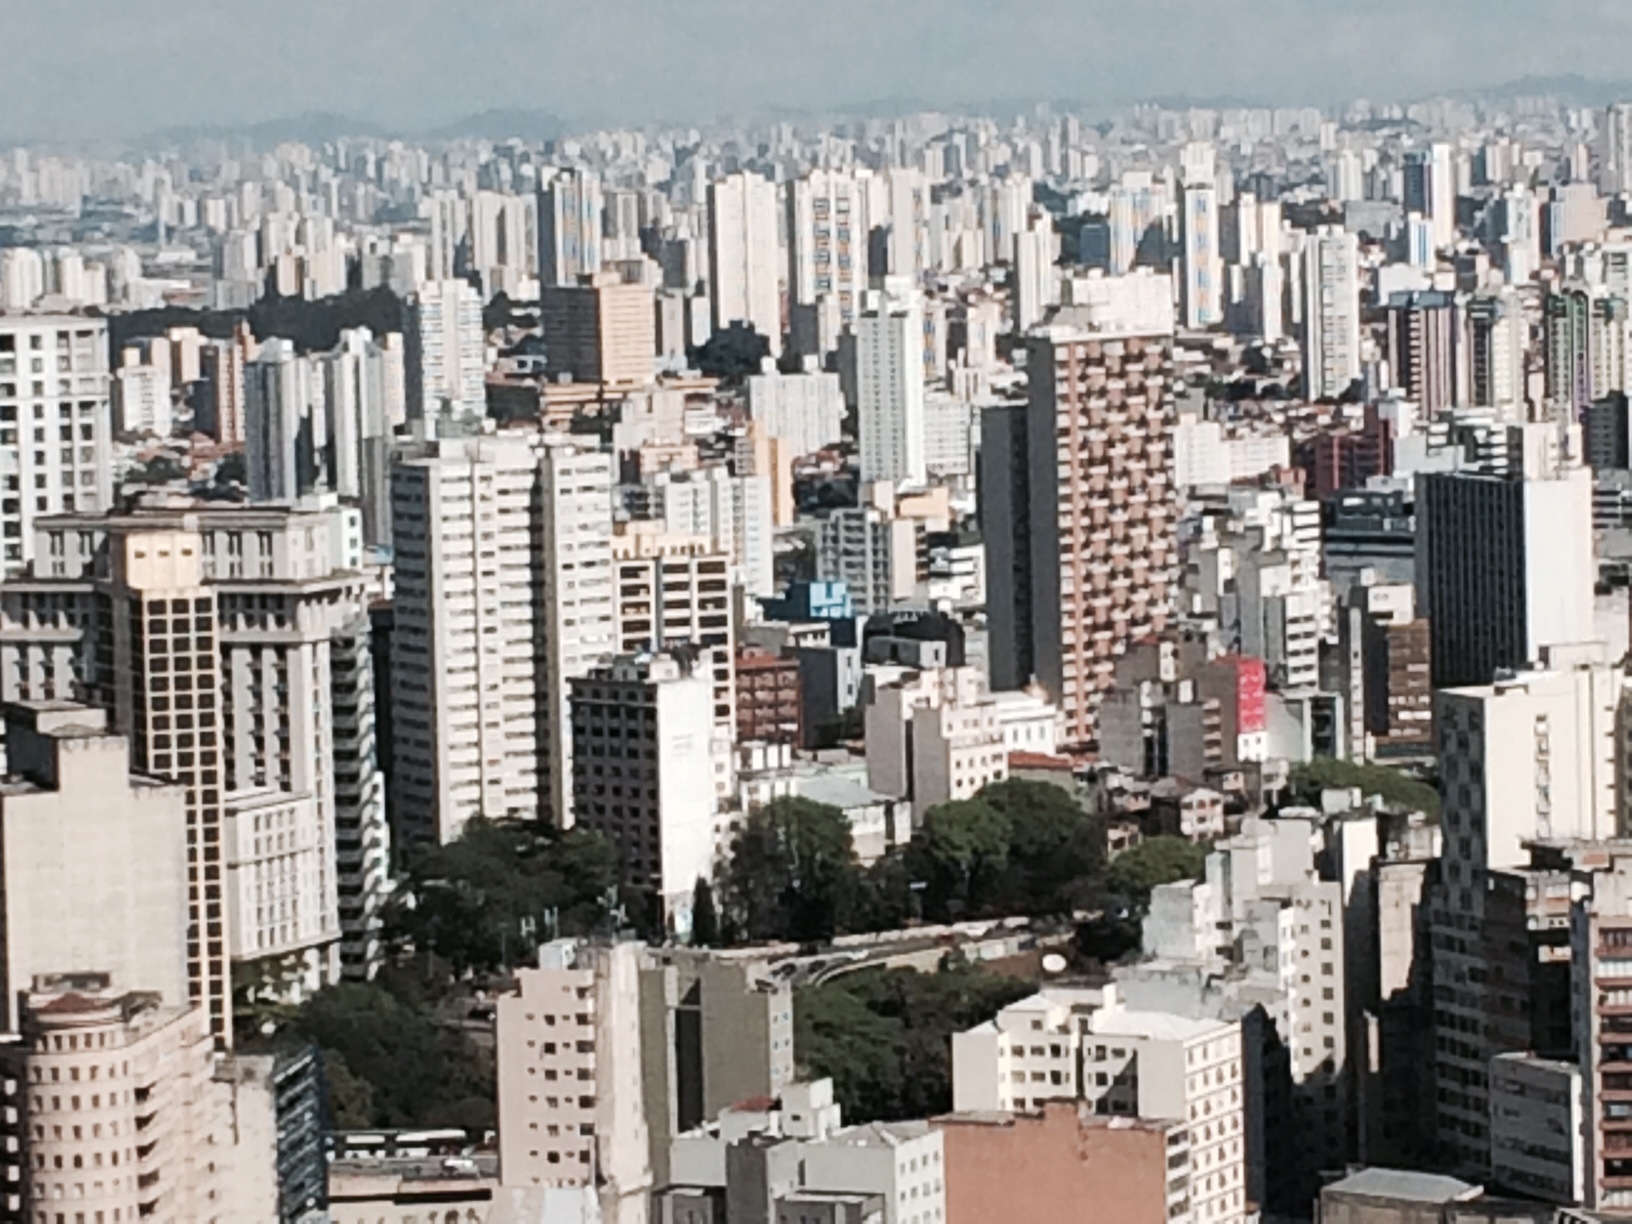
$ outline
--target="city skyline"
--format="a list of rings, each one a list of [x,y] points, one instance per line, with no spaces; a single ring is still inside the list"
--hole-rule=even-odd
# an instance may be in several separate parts
[[[99,21],[71,24],[39,0],[0,3],[14,68],[0,84],[0,142],[138,140],[182,131],[291,126],[315,118],[358,134],[536,136],[541,128],[617,123],[638,125],[983,107],[1000,110],[1046,102],[1098,110],[1158,99],[1251,104],[1328,105],[1359,97],[1399,102],[1456,91],[1501,91],[1531,79],[1572,85],[1596,100],[1624,78],[1622,49],[1632,42],[1632,11],[1596,0],[1562,0],[1545,8],[1446,0],[1429,9],[1396,0],[1355,7],[1324,0],[1161,0],[1157,3],[1051,0],[978,4],[970,0],[899,0],[883,8],[851,0],[825,0],[755,23],[763,9],[734,0],[705,0],[671,11],[622,0],[570,15],[556,0],[493,0],[479,24],[438,3],[362,0],[343,6],[282,0],[275,25],[264,7],[233,0],[103,5]],[[234,49],[253,30],[254,56]]]

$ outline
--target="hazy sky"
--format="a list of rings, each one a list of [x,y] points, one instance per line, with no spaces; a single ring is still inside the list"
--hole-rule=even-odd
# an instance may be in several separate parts
[[[574,0],[0,0],[0,136],[64,138],[126,136],[175,125],[236,124],[329,110],[411,132],[492,107],[539,107],[575,122],[697,120],[773,107],[821,110],[898,97],[944,106],[998,99],[1049,98],[1108,104],[1172,94],[1321,102],[1356,96],[1405,97],[1536,74],[1575,72],[1608,80],[1632,76],[1632,4],[1624,0]]]

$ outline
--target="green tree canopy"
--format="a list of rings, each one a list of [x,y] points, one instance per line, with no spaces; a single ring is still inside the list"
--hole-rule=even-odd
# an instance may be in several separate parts
[[[1437,819],[1440,808],[1440,796],[1433,786],[1387,765],[1358,763],[1326,757],[1317,757],[1307,763],[1295,766],[1291,774],[1289,790],[1295,803],[1319,806],[1321,791],[1330,788],[1356,788],[1366,797],[1378,797],[1391,806],[1421,811]]]
[[[1011,778],[985,787],[979,798],[1005,818],[1009,826],[1008,866],[998,900],[1006,913],[1066,912],[1090,904],[1095,898],[1105,862],[1105,833],[1103,821],[1087,813],[1071,793],[1051,783]]]
[[[603,836],[578,830],[559,832],[537,822],[472,820],[454,842],[417,851],[408,857],[406,887],[399,892],[390,914],[394,933],[411,941],[417,950],[432,952],[446,960],[456,973],[497,969],[524,962],[533,945],[551,936],[588,933],[605,918],[604,900],[619,880],[617,851]]]
[[[944,803],[928,809],[907,850],[907,861],[915,879],[924,885],[925,915],[944,920],[982,912],[994,900],[1001,875],[1008,866],[1013,826],[1008,814],[980,798]]]
[[[725,923],[735,937],[750,940],[791,940],[806,942],[830,939],[848,916],[856,898],[861,874],[855,855],[849,824],[841,809],[800,798],[780,798],[748,815],[720,872],[717,892]]]
[[[1142,905],[1156,886],[1186,879],[1201,879],[1210,846],[1179,837],[1166,835],[1149,838],[1113,859],[1106,870],[1105,886],[1110,891]]]
[[[305,1003],[286,1026],[322,1048],[336,1125],[357,1127],[492,1126],[494,1117],[494,1074],[491,1057],[458,1028],[438,1016],[432,1003],[381,982],[346,983],[324,989]]]
[[[949,963],[933,974],[904,969],[861,971],[795,992],[795,1054],[805,1076],[833,1078],[836,1098],[848,1123],[916,1118],[947,1112],[951,1108],[950,1035],[991,1018],[1000,1008],[1032,992],[1036,985],[996,974],[959,962]]]

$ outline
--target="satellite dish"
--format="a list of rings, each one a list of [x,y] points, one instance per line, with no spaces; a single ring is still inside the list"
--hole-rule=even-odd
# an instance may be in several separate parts
[[[1056,975],[1064,972],[1068,966],[1067,958],[1058,953],[1049,953],[1044,955],[1041,961],[1041,968],[1045,974]]]

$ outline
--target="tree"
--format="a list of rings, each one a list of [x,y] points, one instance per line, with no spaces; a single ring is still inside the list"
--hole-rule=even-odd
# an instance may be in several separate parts
[[[906,969],[859,971],[820,985],[799,988],[795,994],[795,1050],[801,1070],[808,1078],[830,1077],[846,1120],[857,1123],[925,1117],[951,1109],[950,1035],[991,1018],[999,1009],[1032,992],[1035,984],[1001,976],[950,958],[935,974]]]
[[[335,1104],[336,1124],[376,1127],[456,1126],[485,1127],[494,1123],[494,1075],[491,1058],[462,1031],[443,1022],[429,1003],[392,987],[387,981],[365,983],[345,982],[322,990],[304,1004],[289,1023],[287,1029],[319,1045],[331,1086],[340,1089]]]
[[[908,848],[908,862],[915,881],[923,883],[926,914],[939,920],[981,912],[994,895],[997,880],[1008,864],[1009,845],[1013,830],[1008,816],[979,798],[943,803],[929,809]]]
[[[1151,891],[1157,886],[1186,879],[1200,879],[1204,873],[1209,846],[1174,836],[1158,836],[1147,839],[1113,859],[1107,868],[1105,882],[1107,890],[1139,904],[1147,902]]]
[[[715,331],[704,344],[689,351],[688,358],[701,373],[730,381],[740,381],[746,376],[759,373],[764,358],[770,354],[770,341],[747,323],[738,321],[723,329]]]
[[[847,819],[841,809],[800,798],[780,798],[749,815],[720,874],[718,891],[728,929],[739,939],[811,942],[830,939],[850,913],[861,877]]]
[[[692,922],[692,944],[701,947],[712,947],[720,942],[720,924],[712,886],[707,879],[699,879],[694,888]]]
[[[1288,788],[1295,803],[1319,805],[1322,790],[1329,788],[1359,789],[1364,796],[1380,798],[1391,806],[1423,812],[1436,819],[1440,809],[1440,796],[1432,785],[1385,765],[1356,763],[1327,757],[1316,757],[1308,763],[1296,766],[1292,771]]]
[[[471,820],[457,840],[409,855],[406,887],[398,892],[389,915],[394,933],[420,950],[443,957],[457,973],[504,968],[524,961],[535,943],[553,935],[584,934],[605,922],[606,900],[619,883],[617,850],[601,836],[576,829],[562,833],[536,822]]]
[[[978,798],[1006,819],[1010,827],[1007,867],[996,903],[1006,913],[1024,912],[1034,914],[1070,911],[1088,905],[1099,886],[1105,862],[1105,833],[1103,821],[1087,813],[1071,793],[1051,783],[1009,778],[986,786]]]

